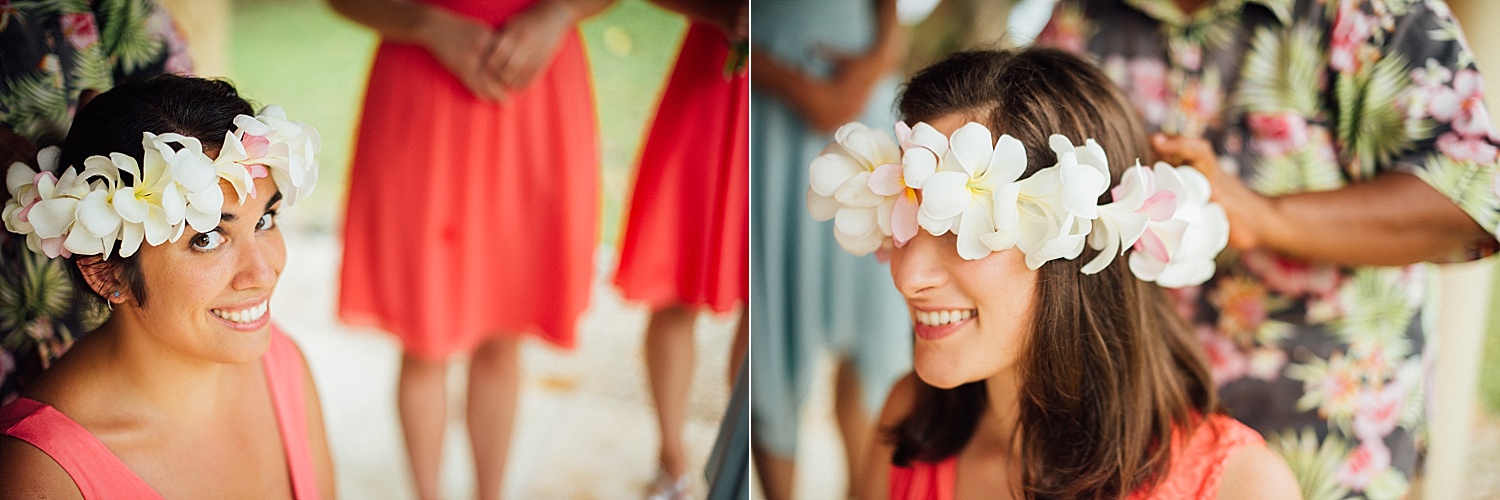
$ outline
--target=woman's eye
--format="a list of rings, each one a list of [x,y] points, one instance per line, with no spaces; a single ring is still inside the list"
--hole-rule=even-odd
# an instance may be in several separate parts
[[[261,217],[257,222],[256,229],[259,230],[268,230],[276,227],[276,222],[275,218],[277,214],[274,212],[268,212]]]
[[[225,239],[224,235],[217,231],[210,231],[212,232],[200,233],[194,236],[190,243],[193,248],[200,251],[209,251],[215,249],[224,243]]]

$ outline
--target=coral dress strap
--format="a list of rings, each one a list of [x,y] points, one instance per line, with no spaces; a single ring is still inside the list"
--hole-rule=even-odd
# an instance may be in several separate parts
[[[308,440],[305,383],[303,372],[304,368],[295,346],[273,323],[272,328],[272,341],[263,359],[263,363],[285,454],[294,498],[301,500],[320,499],[317,481]]]
[[[891,500],[951,500],[955,497],[956,479],[956,457],[951,457],[940,462],[913,462],[910,467],[891,466],[889,479]]]
[[[112,499],[161,499],[160,495],[135,474],[92,434],[80,425],[51,406],[26,398],[19,398],[0,410],[0,433],[27,442],[50,456],[72,479],[85,499],[93,500]]]

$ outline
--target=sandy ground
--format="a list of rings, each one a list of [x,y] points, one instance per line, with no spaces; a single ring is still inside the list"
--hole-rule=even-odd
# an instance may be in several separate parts
[[[578,350],[564,353],[536,341],[526,342],[522,353],[524,378],[505,491],[507,498],[640,498],[656,472],[657,432],[643,365],[642,342],[647,310],[623,302],[605,280],[613,268],[613,252],[601,248],[594,295],[580,323]],[[337,322],[334,311],[341,244],[334,235],[290,231],[286,236],[289,260],[271,308],[278,322],[301,346],[318,383],[342,499],[415,499],[393,398],[400,352],[394,338],[376,331],[347,328]],[[729,395],[725,371],[735,317],[702,316],[698,322],[696,369],[685,436],[698,471],[706,460]],[[449,378],[449,419],[442,470],[444,498],[474,498],[473,468],[462,420],[465,362],[455,359]],[[695,487],[699,497],[707,490],[700,473]]]

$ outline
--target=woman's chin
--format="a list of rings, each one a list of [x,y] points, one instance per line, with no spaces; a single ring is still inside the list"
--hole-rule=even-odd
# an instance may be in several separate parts
[[[919,355],[913,366],[918,378],[928,385],[941,389],[951,389],[970,381],[962,377],[956,372],[954,363],[924,363]]]

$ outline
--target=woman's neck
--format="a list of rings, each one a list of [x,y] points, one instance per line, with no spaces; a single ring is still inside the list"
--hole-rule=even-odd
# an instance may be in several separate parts
[[[1020,442],[1016,434],[1018,427],[1020,389],[1019,378],[1013,369],[1006,370],[985,380],[986,389],[989,401],[986,410],[979,423],[970,445],[981,447],[987,453],[997,453],[1013,457],[1018,453]]]
[[[128,310],[117,309],[108,322],[89,336],[95,340],[96,362],[100,364],[96,373],[108,373],[106,385],[119,396],[126,396],[154,410],[176,415],[189,415],[212,410],[233,391],[226,391],[236,370],[244,367],[195,358],[189,354],[156,341]]]

